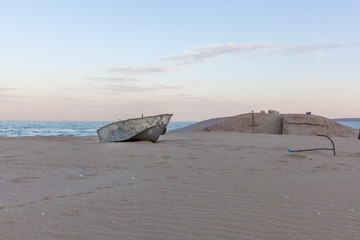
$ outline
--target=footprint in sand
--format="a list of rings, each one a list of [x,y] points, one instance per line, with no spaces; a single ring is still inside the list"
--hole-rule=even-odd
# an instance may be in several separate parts
[[[360,158],[360,153],[349,153],[351,154],[348,154],[345,156],[354,157]]]
[[[73,194],[70,196],[77,196],[91,194],[95,192],[92,191],[88,191],[86,192],[82,192]]]
[[[111,186],[104,186],[100,187],[96,187],[97,190],[109,189],[113,187]]]
[[[143,178],[145,179],[141,179],[141,181],[148,182],[152,181],[152,179],[150,178]]]
[[[176,176],[167,176],[164,178],[171,179],[176,179],[180,177]]]
[[[303,155],[293,154],[288,154],[284,156],[298,159],[307,159],[308,157]]]
[[[40,178],[36,177],[18,177],[14,179],[13,178],[13,183],[28,183],[35,182]]]
[[[160,161],[162,162],[157,162],[144,164],[144,167],[147,168],[153,168],[157,167],[166,168],[171,168],[171,165],[164,161]]]
[[[20,157],[22,157],[22,155],[7,155],[2,157],[4,161],[9,161],[16,160]]]
[[[321,164],[323,165],[318,165],[314,167],[313,167],[312,171],[314,172],[321,171],[328,171],[330,170],[335,171],[342,170],[339,167],[331,165],[332,164]]]

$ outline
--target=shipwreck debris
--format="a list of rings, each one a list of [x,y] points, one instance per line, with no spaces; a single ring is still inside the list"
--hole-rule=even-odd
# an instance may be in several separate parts
[[[333,151],[335,157],[336,154],[335,149],[335,145],[333,141],[329,136],[325,135],[316,135],[319,136],[325,137],[327,138],[331,141],[333,148],[319,148],[309,149],[293,150],[288,149],[289,152],[300,152],[309,151],[324,150],[329,150]]]

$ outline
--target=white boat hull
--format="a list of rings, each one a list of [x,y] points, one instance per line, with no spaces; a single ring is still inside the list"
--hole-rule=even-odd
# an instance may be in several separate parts
[[[160,136],[166,133],[166,129],[172,115],[173,114],[161,114],[163,115],[152,116],[126,120],[112,123],[105,126],[97,130],[98,136],[100,142],[112,142],[135,141],[149,141],[156,142]]]

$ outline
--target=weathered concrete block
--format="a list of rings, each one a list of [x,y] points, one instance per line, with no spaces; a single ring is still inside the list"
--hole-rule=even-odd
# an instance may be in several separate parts
[[[268,110],[268,113],[273,114],[278,114],[281,112],[274,110]]]
[[[283,134],[288,135],[317,135],[340,136],[344,137],[349,136],[356,136],[355,129],[348,127],[331,120],[324,117],[314,115],[296,114],[285,114],[283,120]]]

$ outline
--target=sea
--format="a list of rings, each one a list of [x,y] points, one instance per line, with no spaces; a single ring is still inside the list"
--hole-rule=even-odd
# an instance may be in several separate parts
[[[0,137],[8,137],[31,136],[97,136],[96,130],[110,123],[106,121],[0,121]],[[171,121],[168,125],[167,131],[170,132],[177,129],[196,123],[197,122],[191,121]],[[354,119],[344,119],[332,119],[342,124],[353,128],[360,129],[360,118]]]
[[[0,137],[8,137],[31,136],[93,136],[97,135],[96,130],[112,122],[104,121],[0,121]],[[197,122],[185,121],[173,121],[168,123],[167,132],[172,131],[192,124]]]

